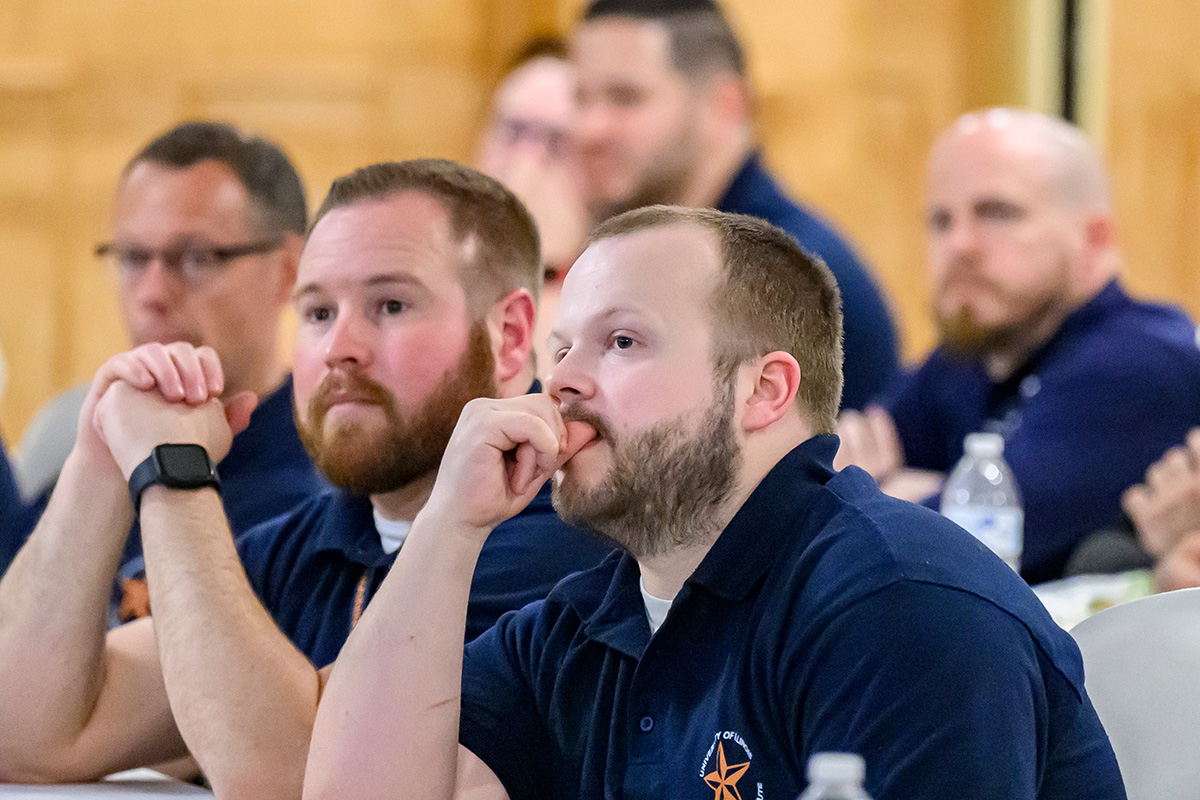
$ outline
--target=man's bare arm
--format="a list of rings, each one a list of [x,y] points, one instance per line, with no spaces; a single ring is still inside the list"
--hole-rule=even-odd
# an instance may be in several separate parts
[[[84,405],[77,442],[39,525],[0,583],[0,764],[0,780],[46,782],[88,780],[128,767],[181,756],[187,753],[173,724],[160,674],[152,629],[148,624],[133,625],[106,636],[108,608],[113,581],[133,517],[125,481],[91,423],[97,400],[114,380],[132,380],[148,386],[148,376],[115,359],[100,370]]]
[[[153,485],[142,494],[140,515],[150,597],[165,687],[180,733],[221,798],[299,798],[307,749],[320,690],[320,679],[309,661],[283,636],[256,597],[244,573],[216,490],[179,490]],[[222,385],[219,363],[211,349],[169,344],[165,360],[146,352],[143,362],[162,391],[145,393],[125,384],[114,385],[97,405],[97,424],[125,478],[159,444],[195,443],[204,447],[216,462],[227,453],[234,433],[247,425],[254,398],[243,394],[224,405],[216,397]]]

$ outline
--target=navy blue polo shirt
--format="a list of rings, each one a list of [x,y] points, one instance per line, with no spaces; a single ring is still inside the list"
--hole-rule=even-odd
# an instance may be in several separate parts
[[[955,359],[939,347],[913,375],[899,381],[882,402],[895,421],[908,467],[946,472],[952,469],[962,454],[965,435],[984,430],[1000,433],[1005,439],[1005,455],[1024,499],[1025,539],[1021,573],[1031,584],[1058,578],[1075,546],[1089,533],[1120,518],[1119,497],[1125,488],[1142,480],[1147,468],[1169,448],[1182,442],[1189,428],[1200,424],[1200,355],[1195,324],[1177,309],[1135,301],[1114,281],[1067,319],[1052,339],[1008,380],[993,383],[979,364]]]
[[[722,784],[743,798],[795,798],[803,788],[806,761],[816,751],[851,751],[866,758],[866,790],[877,800],[924,798],[1124,798],[1115,757],[1084,690],[1082,660],[1070,636],[1057,627],[1025,583],[971,536],[930,510],[883,495],[866,473],[856,468],[832,472],[837,437],[821,435],[798,446],[765,477],[682,588],[660,630],[651,638],[634,558],[621,554],[560,584],[544,601],[507,617],[466,648],[459,740],[494,770],[512,798],[712,798]]]
[[[364,601],[369,602],[397,556],[383,552],[369,499],[331,488],[281,518],[262,525],[238,540],[239,551],[252,587],[285,635],[319,668],[333,662],[349,634],[359,585],[366,577]],[[597,539],[563,523],[553,511],[548,483],[522,513],[495,528],[481,551],[471,587],[467,623],[467,640],[477,637],[504,613],[545,597],[559,580],[574,572],[593,567],[612,550]]]
[[[261,400],[253,412],[248,427],[234,438],[229,452],[218,464],[222,501],[231,531],[237,537],[259,524],[280,516],[329,486],[316,470],[300,441],[294,418],[292,379],[290,373],[281,386]],[[144,571],[139,525],[136,520],[126,547],[122,575],[129,577]]]
[[[860,409],[885,390],[898,371],[898,353],[897,336],[891,315],[880,291],[869,271],[849,245],[830,225],[790,199],[762,166],[760,155],[754,154],[744,164],[716,207],[720,211],[745,214],[764,219],[791,234],[804,249],[819,256],[831,270],[840,288],[844,317],[844,384],[842,408]]]

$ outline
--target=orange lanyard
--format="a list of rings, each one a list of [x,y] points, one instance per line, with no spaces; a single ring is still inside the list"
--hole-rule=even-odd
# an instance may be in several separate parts
[[[354,602],[351,617],[351,631],[356,626],[362,614],[365,604],[365,599],[369,575],[369,569],[366,569],[356,587]]]

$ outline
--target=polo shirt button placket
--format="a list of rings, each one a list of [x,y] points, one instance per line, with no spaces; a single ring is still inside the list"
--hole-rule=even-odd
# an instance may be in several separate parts
[[[639,725],[641,732],[648,733],[652,731],[654,726],[654,719],[650,716],[644,716],[640,721]]]

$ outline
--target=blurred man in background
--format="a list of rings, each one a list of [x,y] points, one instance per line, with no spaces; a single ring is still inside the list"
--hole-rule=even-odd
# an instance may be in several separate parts
[[[1194,324],[1179,310],[1134,301],[1117,281],[1119,261],[1108,180],[1099,154],[1081,131],[1063,121],[1024,111],[993,109],[961,117],[935,144],[930,161],[928,191],[929,268],[941,344],[913,376],[899,380],[876,410],[841,416],[839,465],[855,463],[870,471],[886,490],[903,495],[927,494],[962,455],[965,435],[987,430],[1004,436],[1004,453],[1024,499],[1025,524],[1021,574],[1032,583],[1058,578],[1080,539],[1118,516],[1121,493],[1141,478],[1148,465],[1200,421],[1200,360]],[[915,470],[925,471],[934,481],[913,480]]]
[[[252,418],[219,466],[224,487],[222,498],[234,534],[288,510],[323,486],[300,442],[292,415],[291,384],[279,342],[280,316],[290,297],[308,220],[302,182],[285,154],[273,143],[225,124],[191,121],[163,133],[135,155],[122,171],[113,206],[112,239],[96,249],[115,271],[121,319],[133,345],[181,341],[214,348],[224,366],[226,397],[249,391],[260,399]],[[87,387],[58,402],[50,417],[35,422],[20,451],[20,469],[35,471],[42,507],[73,444],[78,415]],[[148,612],[143,582],[126,584],[120,616],[139,616]],[[136,564],[141,550],[136,525],[121,561]]]
[[[538,373],[545,376],[552,362],[545,345],[549,332],[549,323],[555,318],[562,279],[582,247],[583,241],[591,227],[591,218],[584,199],[575,138],[577,88],[574,67],[569,63],[566,43],[557,38],[547,37],[532,39],[518,53],[494,93],[476,155],[476,166],[514,191],[532,214],[538,229],[546,275],[542,291],[534,343]]]
[[[845,408],[861,408],[887,386],[898,365],[896,334],[889,311],[870,273],[848,244],[828,223],[790,199],[764,168],[754,133],[752,91],[748,84],[743,49],[720,8],[710,0],[596,0],[587,7],[572,40],[572,58],[579,72],[579,146],[589,202],[597,221],[638,206],[660,203],[710,208],[758,216],[784,229],[828,264],[841,289],[845,319]]]

